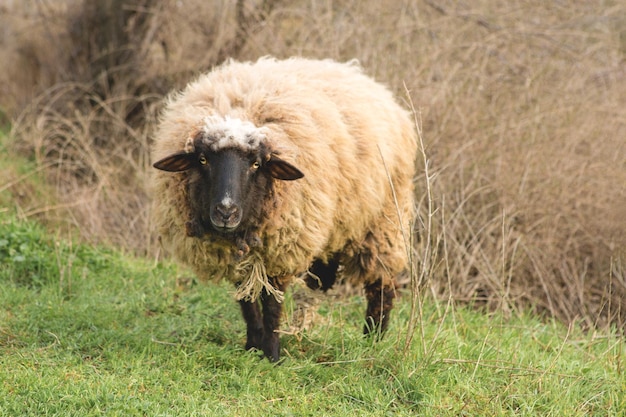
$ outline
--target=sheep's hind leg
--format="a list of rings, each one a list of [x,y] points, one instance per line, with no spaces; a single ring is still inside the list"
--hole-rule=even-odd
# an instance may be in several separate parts
[[[309,288],[315,290],[321,290],[325,292],[329,289],[332,288],[336,280],[339,263],[338,257],[336,255],[326,263],[317,258],[311,265],[309,269],[309,273],[304,280]]]
[[[272,362],[277,362],[280,358],[280,346],[279,335],[277,331],[279,327],[282,310],[282,305],[273,294],[263,291],[261,296],[261,300],[263,315],[263,334],[262,349],[266,357]],[[278,290],[283,291],[287,287],[278,280],[270,279],[270,283]]]
[[[244,300],[239,301],[241,307],[242,313],[247,325],[247,340],[245,346],[246,350],[255,349],[261,349],[264,331],[263,328],[263,322],[259,305],[257,301],[252,302]]]
[[[364,334],[382,335],[387,328],[391,309],[393,308],[393,301],[395,297],[395,286],[393,282],[383,286],[382,280],[380,279],[370,284],[365,286],[365,291],[367,300],[366,323],[364,327]]]

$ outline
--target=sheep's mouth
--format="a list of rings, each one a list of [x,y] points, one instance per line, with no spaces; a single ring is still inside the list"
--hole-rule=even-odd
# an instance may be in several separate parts
[[[196,219],[193,219],[185,223],[186,233],[188,237],[205,238],[211,235],[227,238],[231,238],[239,228],[240,222],[230,223],[226,221],[213,221],[207,222]]]
[[[238,227],[239,223],[238,223],[234,225],[224,224],[220,225],[213,223],[212,224],[212,225],[214,229],[215,230],[221,234],[230,235],[231,235],[237,231]]]
[[[222,218],[219,216],[212,216],[210,219],[210,225],[214,231],[218,232],[218,234],[231,235],[237,231],[241,223],[240,219],[236,217],[232,218]]]

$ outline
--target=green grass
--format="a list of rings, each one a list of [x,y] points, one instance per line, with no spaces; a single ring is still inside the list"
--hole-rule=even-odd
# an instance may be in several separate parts
[[[196,284],[174,265],[134,258],[107,248],[79,245],[49,234],[41,227],[6,217],[0,218],[0,364],[0,416],[276,416],[380,416],[385,415],[464,416],[626,416],[625,342],[613,333],[585,333],[525,316],[508,319],[463,308],[449,308],[427,300],[410,349],[403,351],[410,306],[408,293],[397,303],[388,336],[378,343],[360,336],[363,299],[359,295],[322,303],[316,326],[297,335],[282,335],[284,361],[277,367],[244,350],[245,327],[229,286]],[[293,301],[287,300],[287,310],[293,309]]]

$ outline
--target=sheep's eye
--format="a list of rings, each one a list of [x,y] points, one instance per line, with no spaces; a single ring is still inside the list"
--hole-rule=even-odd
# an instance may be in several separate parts
[[[260,162],[256,161],[252,163],[251,168],[253,170],[258,170],[260,167]]]
[[[198,160],[201,165],[205,165],[207,164],[207,160],[205,156],[203,155],[205,154],[202,154],[200,155]]]

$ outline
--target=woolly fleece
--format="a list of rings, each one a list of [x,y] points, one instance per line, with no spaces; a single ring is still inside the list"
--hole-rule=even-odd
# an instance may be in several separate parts
[[[339,252],[344,277],[358,283],[371,283],[381,278],[385,286],[407,267],[411,225],[414,214],[413,183],[417,143],[411,115],[396,102],[388,89],[366,76],[355,62],[343,64],[328,60],[321,61],[296,58],[281,60],[262,58],[256,62],[228,62],[192,82],[182,91],[168,97],[154,141],[152,157],[155,161],[181,150],[191,151],[192,141],[199,131],[210,132],[217,138],[216,148],[231,146],[252,147],[263,141],[270,149],[305,173],[304,178],[294,181],[276,181],[271,215],[258,227],[263,246],[251,250],[250,256],[260,259],[267,274],[287,283],[307,269],[314,259],[326,260]],[[249,271],[236,256],[237,248],[230,242],[219,237],[195,238],[185,235],[185,222],[190,218],[186,186],[189,176],[187,172],[173,173],[155,170],[152,178],[154,199],[153,218],[164,247],[173,253],[178,260],[191,267],[201,279],[212,280],[226,279],[244,286],[249,278],[240,271]]]

